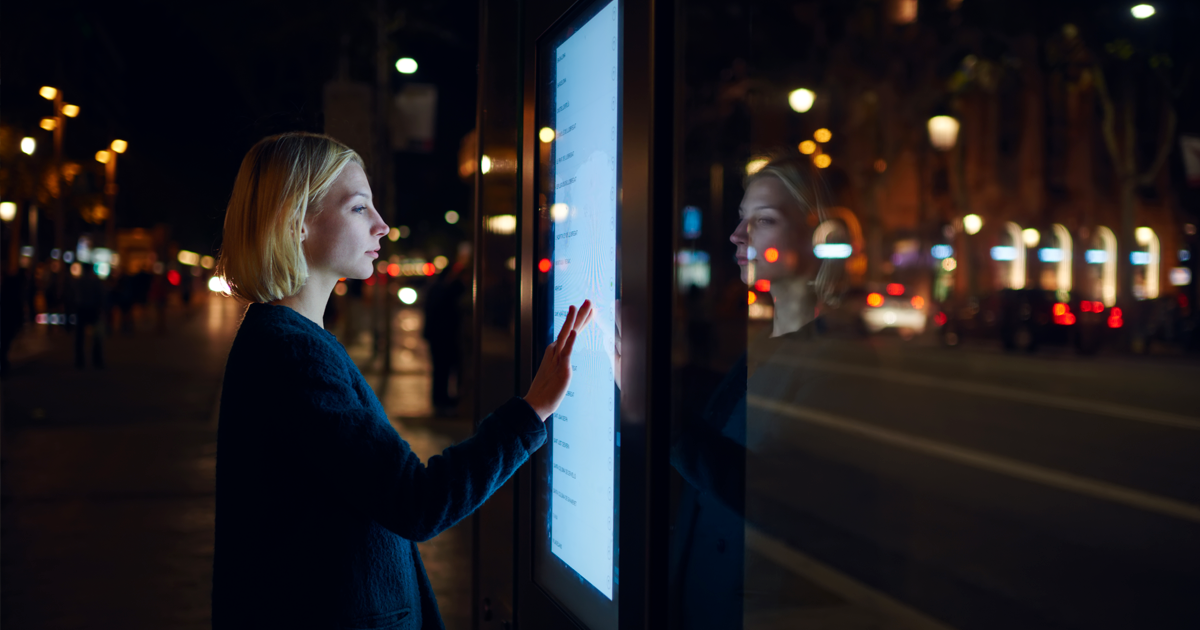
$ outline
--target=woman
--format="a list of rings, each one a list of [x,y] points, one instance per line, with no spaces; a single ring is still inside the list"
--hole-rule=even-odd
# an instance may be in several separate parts
[[[570,310],[557,341],[548,348],[527,396],[513,398],[480,423],[477,435],[422,463],[393,429],[380,402],[335,337],[323,329],[321,317],[340,277],[365,279],[373,273],[381,239],[389,230],[374,207],[362,161],[354,151],[324,135],[290,133],[266,138],[253,147],[242,162],[225,221],[224,242],[218,269],[235,295],[250,302],[230,352],[223,385],[218,442],[213,601],[213,628],[443,628],[416,545],[455,524],[482,504],[546,440],[544,422],[563,400],[570,378],[569,360],[576,335],[593,317],[589,302]]]
[[[742,282],[751,287],[759,280],[768,280],[774,308],[772,329],[750,336],[747,351],[724,377],[699,415],[684,422],[674,436],[671,454],[672,464],[684,480],[672,538],[671,560],[672,618],[680,629],[742,627],[744,615],[753,613],[758,603],[771,597],[766,591],[779,588],[746,571],[745,538],[746,523],[761,524],[746,503],[747,482],[763,476],[760,460],[777,432],[778,420],[749,404],[747,394],[779,402],[811,387],[821,377],[789,366],[788,358],[821,354],[817,315],[818,305],[833,295],[838,269],[813,255],[812,231],[822,217],[815,181],[805,163],[798,158],[786,156],[774,159],[746,179],[744,196],[739,207],[739,223],[730,236]]]

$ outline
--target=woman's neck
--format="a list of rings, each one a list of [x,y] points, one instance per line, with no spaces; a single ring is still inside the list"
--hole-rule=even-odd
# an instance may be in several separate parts
[[[324,329],[323,316],[329,299],[338,280],[336,279],[331,280],[310,275],[305,284],[298,293],[269,303],[274,305],[287,306]]]
[[[771,293],[774,303],[774,309],[772,337],[776,337],[796,331],[816,318],[817,297],[807,278],[794,278],[771,282]]]

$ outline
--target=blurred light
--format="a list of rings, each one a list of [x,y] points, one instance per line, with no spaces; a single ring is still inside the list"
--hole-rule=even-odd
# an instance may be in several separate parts
[[[1055,303],[1053,307],[1053,312],[1054,316],[1059,317],[1064,315],[1067,311],[1067,305],[1063,303]]]
[[[188,250],[180,250],[177,257],[178,262],[184,265],[191,266],[199,264],[200,258],[199,254]]]
[[[1130,256],[1131,264],[1136,265],[1146,265],[1150,264],[1151,258],[1150,254],[1147,252],[1142,252],[1137,251],[1131,252]]]
[[[815,92],[805,88],[800,88],[789,93],[788,97],[788,101],[791,108],[798,113],[804,113],[810,110],[815,101]]]
[[[58,260],[60,256],[60,251],[57,247],[50,250],[50,258],[53,260]]]
[[[75,262],[69,266],[71,276],[77,278],[82,275],[82,264],[78,262]]]
[[[549,272],[552,266],[551,261],[548,259],[544,258],[539,261],[538,266],[539,271],[543,273]]]
[[[816,151],[817,147],[816,143],[811,140],[805,140],[799,144],[798,149],[802,154],[808,155],[812,154]]]
[[[338,296],[344,296],[348,290],[347,286],[344,282],[340,282],[335,285],[334,294]]]
[[[109,150],[101,150],[96,153],[95,156],[96,161],[102,164],[107,164],[110,160],[111,156]]]
[[[761,292],[769,292],[771,285],[770,280],[766,279],[760,279],[755,282],[754,285],[755,290]]]
[[[1109,328],[1119,328],[1123,326],[1123,321],[1122,312],[1120,308],[1115,307],[1111,309],[1110,314],[1107,320],[1107,324]]]
[[[480,171],[482,174],[486,174],[491,171],[492,166],[492,162],[490,158],[486,154],[482,156],[480,162]]]
[[[172,269],[167,272],[167,278],[169,283],[174,286],[178,286],[181,281],[181,274],[176,270]]]
[[[1038,252],[1038,256],[1040,261],[1048,263],[1058,263],[1063,261],[1063,253],[1061,249],[1057,248],[1041,248]]]
[[[1142,226],[1135,229],[1135,239],[1138,244],[1142,246],[1147,246],[1151,241],[1154,235],[1152,228]]]
[[[1088,264],[1102,264],[1108,262],[1108,253],[1104,250],[1087,250],[1085,253],[1085,259]]]
[[[941,115],[930,118],[927,125],[930,141],[933,147],[938,150],[945,151],[952,149],[955,145],[960,125],[958,120],[950,116]]]
[[[399,299],[405,304],[411,305],[415,303],[417,299],[417,294],[416,290],[410,287],[403,287],[398,292]]]
[[[881,173],[885,172],[887,168],[887,162],[882,159],[877,159],[874,163],[874,168],[876,172]]]
[[[1191,258],[1189,250],[1183,249],[1185,250],[1179,250],[1178,257],[1179,261],[1184,262],[1188,261]]]
[[[832,137],[831,131],[826,128],[820,128],[814,132],[814,138],[817,142],[822,143],[826,143],[830,141]]]
[[[73,251],[67,251],[63,252],[62,258],[63,262],[67,264],[72,263],[75,259],[75,255]]]
[[[194,266],[190,268],[190,274],[194,277],[199,277],[203,274],[203,270],[198,266]]]
[[[1188,235],[1195,235],[1197,232],[1197,228],[1195,224],[1190,223],[1186,223],[1183,228],[1185,233]]]
[[[747,246],[747,252],[746,256],[748,260],[755,260],[757,256],[757,250],[752,246]]]
[[[972,235],[976,234],[981,230],[983,223],[982,218],[976,214],[968,214],[963,219],[963,227],[967,234]]]
[[[767,164],[769,163],[769,160],[765,158],[757,158],[747,162],[745,168],[747,176],[753,175],[763,168]]]
[[[382,261],[382,260],[377,263],[376,267],[376,271],[381,274],[387,274],[388,261]]]
[[[17,210],[17,206],[15,202],[7,201],[5,202],[0,202],[0,221],[8,222],[13,220],[15,218]]]
[[[447,257],[439,255],[435,257],[433,261],[433,265],[439,270],[444,269],[448,265],[448,261]]]
[[[58,93],[57,89],[49,86],[44,86],[40,88],[39,93],[40,96],[47,100],[54,100]]]
[[[93,267],[94,271],[99,278],[103,279],[107,278],[111,272],[111,268],[110,263],[100,262],[94,264]]]
[[[991,256],[993,260],[1000,261],[1012,261],[1016,259],[1016,248],[1009,246],[996,246],[991,248]]]
[[[1022,239],[1027,248],[1031,248],[1036,247],[1040,241],[1040,233],[1035,228],[1025,228],[1021,233]]]
[[[400,274],[400,265],[397,263],[391,263],[387,265],[386,272],[389,276],[395,277]]]
[[[853,252],[851,244],[837,243],[827,243],[814,246],[814,253],[817,258],[822,259],[845,259],[850,257]]]
[[[941,244],[935,245],[931,248],[931,254],[934,259],[941,260],[951,257],[953,254],[953,247],[945,244]]]
[[[56,129],[57,123],[54,118],[44,118],[40,121],[39,125],[43,130],[52,131]]]
[[[209,290],[215,293],[226,295],[230,295],[230,287],[223,277],[219,276],[212,276],[207,283]]]
[[[456,224],[459,220],[459,215],[455,210],[450,210],[445,213],[444,217],[446,222],[451,225]]]
[[[898,24],[909,24],[917,20],[918,12],[918,0],[899,0],[893,5],[892,16],[893,21]]]
[[[925,304],[924,299],[920,296],[913,296],[910,302],[913,308],[918,309],[923,309]]]
[[[424,263],[422,266],[422,273],[426,276],[433,276],[437,270],[436,266],[432,263]]]
[[[21,140],[20,147],[21,151],[27,155],[32,155],[36,148],[36,142],[34,138],[30,137],[26,137]]]
[[[1185,286],[1191,283],[1192,279],[1192,273],[1190,269],[1186,267],[1174,267],[1169,272],[1169,281],[1174,286]]]
[[[398,233],[400,238],[406,238],[410,235],[411,231],[409,227],[404,225],[398,227],[399,232]]]
[[[773,247],[769,247],[764,252],[764,259],[769,263],[773,263],[777,261],[779,257],[779,253],[777,249]]]
[[[944,312],[940,312],[934,317],[934,321],[936,325],[941,326],[947,322],[948,318]]]
[[[416,72],[418,68],[417,62],[411,58],[406,57],[398,60],[395,65],[396,69],[403,74],[412,74]]]
[[[569,206],[564,203],[556,203],[551,205],[551,217],[554,222],[561,222],[566,220],[569,216]],[[515,225],[515,216],[514,218],[514,227]]]
[[[890,283],[886,285],[886,292],[890,295],[894,296],[898,296],[903,295],[905,289],[903,285],[899,283]]]
[[[554,130],[548,127],[543,127],[539,132],[539,138],[542,143],[550,143],[555,139],[556,135]]]
[[[957,266],[956,259],[952,257],[942,260],[942,267],[945,271],[949,272],[955,270]]]
[[[510,270],[516,270],[516,260],[515,256],[510,256],[506,261],[506,267]]]
[[[1154,15],[1156,11],[1152,5],[1144,4],[1140,4],[1131,8],[1131,12],[1134,17],[1138,19],[1145,19]]]
[[[694,239],[699,237],[701,233],[702,221],[702,214],[700,208],[696,206],[686,206],[683,210],[682,225],[682,235],[684,239]]]
[[[200,258],[200,266],[205,269],[211,269],[214,267],[215,259],[211,256],[206,255]]]
[[[387,236],[390,241],[395,242],[400,238],[400,232],[398,227],[392,227],[389,231]]]
[[[1092,312],[1092,302],[1085,300],[1081,302],[1080,307],[1082,312]]]
[[[827,154],[821,154],[814,157],[813,160],[814,164],[819,168],[826,168],[830,166],[832,161],[831,157]]]
[[[1064,321],[1065,325],[1074,325],[1076,322],[1076,316],[1071,313],[1067,313],[1064,317]]]
[[[76,117],[79,113],[80,109],[77,105],[69,104],[63,104],[62,109],[63,114],[68,117],[72,118]]]
[[[753,304],[757,301],[757,297],[755,293],[753,291],[749,291],[748,294],[748,305],[752,305]]]
[[[152,267],[153,273],[157,275],[162,275],[164,268],[164,264],[160,261],[156,261]],[[114,265],[117,264],[115,259],[116,257],[114,254]]]
[[[114,139],[110,145],[110,148],[114,151],[119,154],[123,154],[127,150],[128,144],[126,141],[119,139]]]
[[[515,233],[517,225],[517,219],[515,215],[506,214],[493,216],[486,218],[486,226],[488,231],[497,234],[506,235],[510,235]],[[552,206],[552,214],[555,212]],[[561,204],[555,204],[556,207]]]
[[[22,246],[20,249],[20,255],[23,257],[31,257],[34,252],[34,248],[31,246]]]
[[[882,305],[884,301],[884,299],[882,295],[878,293],[870,293],[867,297],[867,304],[872,307],[878,307]]]

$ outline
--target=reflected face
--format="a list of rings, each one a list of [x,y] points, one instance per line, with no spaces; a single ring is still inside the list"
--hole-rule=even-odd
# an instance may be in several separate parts
[[[730,237],[731,242],[737,246],[736,257],[742,280],[748,283],[761,279],[774,280],[796,275],[803,271],[801,261],[805,260],[802,244],[812,239],[804,239],[809,230],[806,225],[796,223],[794,218],[803,216],[802,210],[783,184],[776,177],[768,176],[753,181],[747,189],[739,208],[740,223]]]
[[[388,232],[388,228],[373,205],[370,187],[362,167],[355,163],[349,163],[335,181],[316,212],[305,220],[303,245],[311,277],[322,277],[335,281],[340,278],[366,279],[372,275],[379,254],[380,240]]]

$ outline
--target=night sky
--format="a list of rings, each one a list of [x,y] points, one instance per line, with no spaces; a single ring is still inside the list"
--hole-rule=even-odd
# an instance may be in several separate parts
[[[53,114],[51,103],[37,95],[43,84],[63,89],[65,101],[81,106],[79,118],[67,119],[65,157],[93,170],[102,187],[101,167],[92,157],[115,137],[129,141],[129,150],[119,158],[117,227],[146,227],[168,222],[180,247],[206,253],[217,251],[225,208],[241,158],[253,143],[266,135],[291,130],[322,131],[322,85],[336,76],[340,56],[347,55],[351,79],[374,83],[375,0],[353,0],[336,2],[247,0],[242,2],[6,2],[0,22],[0,123],[14,128],[17,138],[31,134],[39,143],[34,159],[49,159],[53,152],[52,134],[38,128],[38,120]],[[407,80],[438,85],[437,137],[432,155],[396,157],[398,222],[414,227],[410,246],[419,246],[431,236],[443,241],[461,237],[468,222],[448,227],[441,218],[450,208],[469,216],[470,192],[457,176],[457,152],[462,136],[474,128],[477,50],[477,7],[474,2],[388,2],[394,31],[389,40],[389,59],[411,56],[421,65],[418,73],[406,77],[390,68],[394,90]]]

